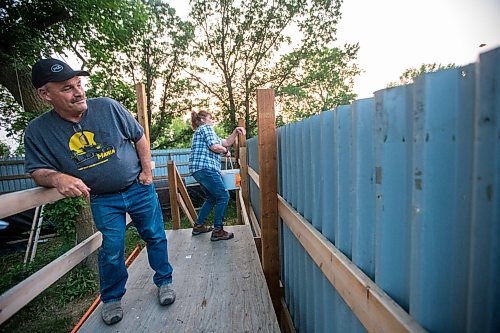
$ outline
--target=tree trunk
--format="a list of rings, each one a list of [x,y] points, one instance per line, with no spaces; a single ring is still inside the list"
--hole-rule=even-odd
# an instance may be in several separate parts
[[[24,110],[30,112],[37,113],[41,113],[49,108],[49,105],[45,103],[42,99],[38,97],[37,93],[31,82],[31,70],[27,66],[16,70],[13,63],[0,62],[0,85],[3,85],[12,95],[18,104],[22,106],[24,105]]]
[[[75,224],[77,243],[80,243],[92,235],[97,231],[95,227],[89,202],[87,200],[87,206],[79,209],[79,214],[76,218]],[[98,269],[97,250],[91,254],[83,261],[83,265],[95,272],[98,273]]]

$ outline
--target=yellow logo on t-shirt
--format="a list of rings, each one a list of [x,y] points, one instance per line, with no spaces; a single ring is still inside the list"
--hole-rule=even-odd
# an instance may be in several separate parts
[[[116,153],[115,148],[111,145],[103,145],[96,143],[94,137],[95,137],[94,133],[87,131],[82,130],[73,134],[69,141],[69,147],[72,153],[71,157],[78,165],[86,161],[94,159],[95,163],[92,164],[85,167],[86,168],[92,167],[102,163],[102,159],[106,158]]]

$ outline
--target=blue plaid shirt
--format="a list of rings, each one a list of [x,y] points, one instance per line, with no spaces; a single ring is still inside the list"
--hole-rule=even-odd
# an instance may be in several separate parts
[[[220,170],[220,155],[210,150],[209,147],[215,144],[221,144],[222,142],[215,132],[212,126],[208,125],[202,125],[196,129],[192,141],[192,146],[189,161],[189,171],[192,173],[202,169],[213,169]]]

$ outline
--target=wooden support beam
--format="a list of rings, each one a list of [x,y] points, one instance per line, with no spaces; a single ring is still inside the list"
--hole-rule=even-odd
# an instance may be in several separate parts
[[[236,192],[236,196],[235,200],[236,202],[237,218],[238,224],[244,224],[243,220],[242,219],[242,214],[240,200],[239,192],[241,192],[240,189],[236,189],[235,192]]]
[[[239,157],[240,155],[239,165],[240,163],[240,174],[241,178],[240,185],[240,192],[242,197],[241,201],[243,202],[242,206],[248,213],[250,200],[249,191],[248,169],[247,160],[247,147],[241,147]]]
[[[249,166],[247,170],[248,174],[252,179],[258,188],[260,188],[260,179],[259,175],[254,169]]]
[[[192,219],[196,220],[198,216],[197,215],[195,208],[191,200],[186,187],[177,169],[175,173],[176,175],[177,181],[177,185],[181,195]]]
[[[282,330],[282,332],[287,333],[296,333],[295,327],[294,327],[292,319],[285,301],[283,297],[281,300],[282,308],[282,312],[280,326]]]
[[[249,214],[251,226],[255,236],[260,238],[262,233],[261,230],[258,220],[254,211],[252,207],[250,206],[249,210]]]
[[[242,194],[242,191],[238,191],[238,195],[239,199],[238,203],[240,206],[240,207],[242,214],[242,221],[244,225],[250,225],[250,221],[247,212],[245,205],[244,207],[244,202]]]
[[[238,139],[240,149],[242,147],[246,147],[246,135],[238,134]],[[238,118],[238,127],[242,127],[245,128],[246,124],[244,119],[240,118],[239,120]]]
[[[278,196],[278,204],[279,214],[289,228],[326,277],[335,288],[368,332],[426,332],[423,328],[378,286],[368,277],[338,249],[295,210],[280,196]]]
[[[177,171],[174,160],[169,160],[167,163],[168,182],[170,205],[172,221],[172,226],[173,230],[180,229],[180,215],[179,206],[177,200],[177,195],[178,191],[177,186],[177,178],[176,173]]]
[[[137,83],[136,86],[137,105],[137,109],[138,121],[144,129],[144,133],[149,143],[150,142],[149,123],[146,96],[145,87],[143,83]]]
[[[238,134],[237,139],[233,145],[233,146],[235,150],[235,154],[234,156],[237,161],[240,159],[240,155],[239,148],[244,147],[246,147],[246,135]],[[245,128],[245,120],[240,118],[238,121],[237,126]]]
[[[262,182],[260,182],[260,196],[262,244],[262,261],[263,269],[267,282],[274,308],[278,319],[281,314],[281,290],[279,284],[279,276],[280,270],[278,240],[278,219],[277,196],[277,146],[275,122],[274,93],[273,89],[257,89],[257,108],[258,130],[258,149],[259,171]]]
[[[260,262],[262,263],[262,241],[261,237],[254,237],[255,246],[256,246],[259,257]]]
[[[181,195],[178,192],[177,197],[177,199],[180,206],[182,210],[193,228],[195,221],[191,215]]]

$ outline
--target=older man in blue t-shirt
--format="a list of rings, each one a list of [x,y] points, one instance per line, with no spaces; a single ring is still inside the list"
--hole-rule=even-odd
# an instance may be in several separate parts
[[[56,59],[41,59],[32,67],[32,82],[41,98],[54,108],[30,122],[25,132],[26,168],[38,185],[55,188],[66,197],[82,196],[89,198],[96,228],[103,234],[102,247],[98,256],[103,321],[110,326],[123,318],[121,299],[125,293],[125,286],[128,276],[124,260],[126,213],[130,215],[141,237],[146,241],[149,262],[154,271],[153,282],[157,285],[160,304],[165,305],[175,302],[175,293],[172,289],[172,268],[168,260],[168,251],[161,210],[152,180],[149,144],[144,134],[144,130],[124,107],[116,101],[108,98],[87,99],[79,76],[89,76],[87,71],[74,71],[65,63]]]

